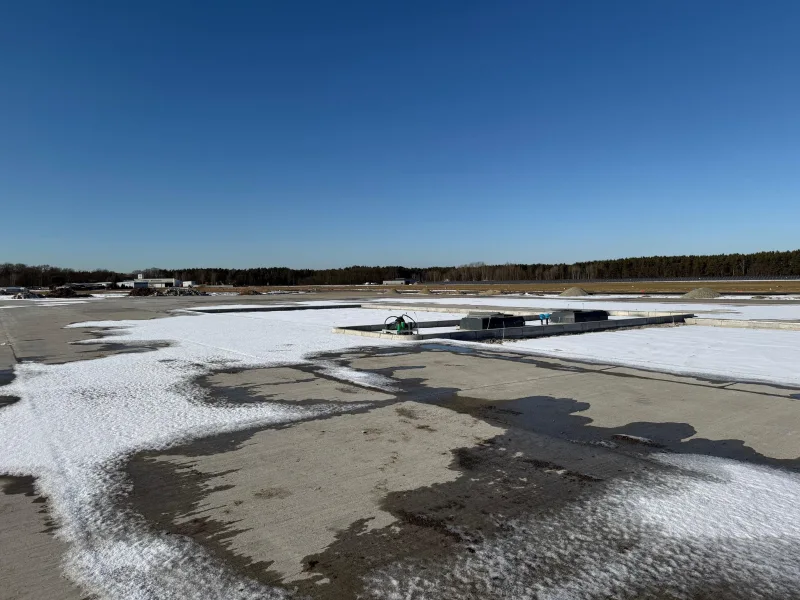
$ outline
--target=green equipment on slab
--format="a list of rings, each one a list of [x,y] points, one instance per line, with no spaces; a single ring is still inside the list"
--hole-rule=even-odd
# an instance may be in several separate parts
[[[389,333],[397,335],[413,335],[418,333],[418,326],[415,320],[407,314],[404,314],[400,316],[391,316],[386,319],[384,323],[383,333]]]

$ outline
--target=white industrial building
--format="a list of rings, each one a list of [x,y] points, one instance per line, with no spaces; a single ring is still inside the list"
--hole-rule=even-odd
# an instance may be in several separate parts
[[[405,278],[401,279],[384,280],[382,285],[408,285],[413,283],[413,280],[409,279],[403,279]]]
[[[134,280],[123,281],[119,283],[119,287],[130,288],[160,288],[183,287],[193,287],[193,282],[184,282],[175,278],[146,278],[140,273],[137,278]]]

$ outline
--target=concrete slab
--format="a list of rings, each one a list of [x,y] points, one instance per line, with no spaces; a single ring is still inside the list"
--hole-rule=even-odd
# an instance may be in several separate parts
[[[465,551],[478,540],[492,537],[508,519],[556,510],[600,493],[618,477],[634,478],[658,468],[647,456],[655,447],[629,444],[624,436],[643,436],[667,451],[701,453],[800,471],[800,389],[716,381],[439,343],[419,343],[384,349],[360,348],[325,360],[394,378],[400,392],[387,394],[333,381],[299,366],[218,373],[203,379],[211,401],[241,402],[368,401],[375,405],[353,414],[201,439],[167,452],[140,454],[129,465],[133,493],[119,503],[140,513],[155,530],[191,537],[238,574],[282,586],[317,599],[356,597],[363,589],[364,576],[398,559],[431,560]],[[124,348],[71,346],[70,342],[87,337],[85,331],[61,329],[68,323],[88,320],[161,318],[175,308],[205,301],[192,298],[110,300],[51,308],[0,309],[0,371],[18,359],[57,362],[91,359]],[[36,504],[26,495],[0,494],[0,590],[26,598],[78,598],[82,595],[60,577],[61,548]]]

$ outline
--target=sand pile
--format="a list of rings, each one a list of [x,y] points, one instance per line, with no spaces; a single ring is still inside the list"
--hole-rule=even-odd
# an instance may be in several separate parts
[[[493,296],[501,294],[501,290],[491,289],[490,289],[480,292],[481,297],[482,296]]]
[[[262,295],[259,291],[251,289],[246,289],[239,292],[239,295]]]
[[[559,296],[566,297],[572,297],[589,296],[590,293],[583,289],[579,287],[572,287],[559,294]]]
[[[426,287],[419,290],[419,294],[426,295],[430,295],[431,293],[430,289]]]
[[[709,299],[718,298],[722,295],[709,288],[697,288],[683,295],[682,298],[693,299]]]

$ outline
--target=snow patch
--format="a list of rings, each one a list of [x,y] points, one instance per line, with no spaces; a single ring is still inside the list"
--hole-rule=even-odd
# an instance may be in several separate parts
[[[756,381],[800,386],[800,331],[706,327],[700,325],[670,328],[652,328],[618,331],[599,332],[573,336],[563,336],[515,341],[499,347],[486,345],[491,350],[514,350],[555,357],[629,366],[680,374],[701,375],[740,381]]]
[[[470,551],[441,562],[404,561],[378,571],[368,579],[368,598],[386,600],[459,600],[467,597],[516,600],[596,600],[608,598],[714,597],[713,591],[723,589],[727,598],[746,600],[757,599],[795,598],[800,585],[800,507],[796,500],[800,491],[800,475],[713,457],[663,454],[654,457],[664,467],[613,483],[604,495],[588,497],[554,514],[499,523],[501,534],[472,545]]]
[[[2,391],[21,400],[0,410],[0,438],[5,442],[0,458],[0,472],[16,475],[33,475],[60,526],[57,534],[69,543],[67,572],[78,584],[101,597],[137,600],[157,598],[218,599],[283,598],[284,592],[236,577],[189,539],[152,533],[133,515],[120,512],[113,499],[126,488],[119,470],[131,453],[145,449],[162,449],[191,438],[317,417],[360,408],[365,404],[298,406],[270,403],[226,405],[204,403],[206,391],[193,381],[219,367],[245,368],[304,363],[310,353],[339,351],[355,347],[397,344],[390,340],[367,339],[330,333],[331,324],[369,322],[385,312],[350,309],[306,312],[177,316],[153,320],[92,322],[70,326],[106,329],[113,341],[136,344],[170,343],[148,352],[111,355],[104,358],[53,365],[26,363],[16,365],[14,381]],[[389,380],[344,369],[332,363],[320,363],[329,376],[382,389],[389,387]],[[104,343],[109,338],[84,343]]]

